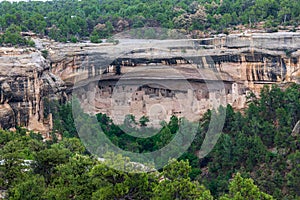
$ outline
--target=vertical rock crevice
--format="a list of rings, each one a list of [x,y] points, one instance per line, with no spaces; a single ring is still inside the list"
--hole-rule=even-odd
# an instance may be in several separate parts
[[[29,130],[38,131],[42,133],[48,132],[51,126],[49,121],[45,124],[44,115],[44,103],[43,99],[48,97],[60,99],[66,88],[60,78],[52,74],[49,70],[49,62],[42,57],[40,52],[39,52],[34,49],[29,49],[25,51],[23,49],[9,48],[0,48],[0,119],[0,127],[4,129],[14,128],[16,126],[20,126],[28,128]],[[9,54],[4,54],[3,51],[9,51]],[[50,77],[56,77],[55,81]],[[10,62],[13,58],[14,63]]]

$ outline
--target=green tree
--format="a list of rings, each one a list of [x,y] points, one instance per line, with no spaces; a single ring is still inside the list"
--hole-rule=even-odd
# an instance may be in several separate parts
[[[29,175],[24,181],[20,182],[13,187],[13,188],[9,190],[8,194],[9,196],[9,200],[38,200],[43,199],[43,195],[45,191],[46,187],[45,182],[43,177],[39,175]]]
[[[63,138],[63,139],[60,143],[59,141],[59,145],[63,148],[69,149],[73,154],[83,154],[85,152],[85,148],[82,143],[78,138]]]
[[[170,119],[170,123],[169,121],[168,126],[172,134],[174,134],[178,131],[179,127],[179,119],[175,116],[173,115]]]
[[[28,152],[27,149],[22,141],[14,140],[12,140],[7,143],[0,151],[0,159],[2,163],[0,176],[1,182],[2,187],[6,188],[11,187],[16,183],[23,180],[25,178],[25,174],[21,171],[27,168],[27,167],[23,165],[24,153]]]
[[[149,199],[152,195],[151,187],[157,184],[157,175],[155,175],[155,172],[145,173],[135,173],[138,172],[143,172],[138,169],[137,163],[131,163],[129,159],[125,158],[120,155],[115,155],[111,153],[105,156],[105,162],[97,165],[93,168],[91,172],[92,180],[93,185],[98,189],[93,194],[92,199]]]
[[[146,116],[142,116],[139,120],[140,126],[144,127],[147,126],[148,121],[149,123],[149,118]]]
[[[154,189],[154,197],[151,199],[164,199],[168,200],[175,199],[191,199],[208,200],[212,200],[213,198],[208,190],[206,190],[204,186],[201,185],[197,182],[192,182],[188,175],[192,169],[189,165],[188,161],[179,161],[171,160],[167,166],[164,169],[162,173],[161,180],[158,185]]]
[[[97,164],[97,161],[86,156],[79,155],[75,155],[69,159],[69,161],[61,165],[57,165],[53,171],[52,176],[51,182],[47,189],[47,191],[44,195],[44,199],[53,199],[66,200],[71,198],[82,199],[91,199],[92,193],[93,192],[92,181],[89,173],[93,167]]]
[[[240,173],[237,173],[234,178],[230,183],[229,188],[229,194],[223,195],[225,196],[220,197],[220,200],[251,200],[256,199],[267,200],[271,200],[274,198],[273,197],[265,193],[260,191],[258,187],[255,185],[253,180],[249,178],[243,178]]]
[[[289,158],[289,162],[291,166],[292,169],[291,170],[287,175],[288,182],[287,183],[288,186],[293,192],[295,194],[299,197],[300,195],[300,182],[299,178],[300,174],[300,151],[297,150],[295,153],[290,155]]]
[[[35,162],[33,166],[34,168],[34,172],[41,175],[45,178],[47,185],[50,181],[50,179],[52,174],[55,167],[61,164],[67,163],[71,154],[71,153],[69,149],[63,148],[59,145],[58,144],[54,144],[48,149],[42,150],[36,153],[35,152],[34,158]]]
[[[93,43],[102,43],[102,39],[101,41],[100,37],[96,31],[93,31],[90,37],[90,41]]]

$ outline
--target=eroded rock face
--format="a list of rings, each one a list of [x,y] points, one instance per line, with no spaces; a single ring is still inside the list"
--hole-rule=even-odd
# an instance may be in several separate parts
[[[251,90],[258,94],[263,84],[293,82],[300,83],[300,33],[276,33],[274,34],[260,34],[222,35],[212,38],[192,40],[148,40],[120,39],[118,46],[109,43],[95,44],[88,43],[64,44],[43,41],[38,45],[40,49],[46,48],[49,52],[49,56],[46,61],[38,50],[26,49],[0,48],[0,126],[5,129],[20,125],[33,129],[46,130],[45,121],[43,113],[43,98],[65,98],[65,89],[70,93],[74,84],[81,82],[87,85],[103,79],[107,81],[112,80],[116,82],[123,75],[142,66],[147,67],[159,66],[162,70],[157,73],[162,73],[164,66],[180,69],[184,65],[189,65],[201,69],[208,69],[220,74],[220,78],[228,83],[227,94],[233,96],[226,98],[234,107],[240,109],[245,103],[246,92]],[[98,111],[104,111],[110,114],[109,104],[110,100],[102,96],[98,98]],[[153,101],[150,97],[147,101],[147,91],[139,90],[136,98],[137,105],[141,97],[145,103]],[[171,105],[173,96],[166,98],[158,95],[162,102],[171,101],[166,104]],[[196,95],[189,98],[198,100],[193,105],[202,99]],[[201,110],[209,108],[201,103]],[[164,78],[169,79],[170,74],[165,73]],[[152,106],[148,105],[141,105],[143,109]],[[101,87],[101,83],[98,90],[102,93]],[[177,113],[174,101],[174,112]],[[103,87],[111,86],[104,83]],[[147,109],[141,114],[147,114]],[[234,90],[239,91],[232,95]],[[196,94],[197,90],[190,93]],[[136,105],[133,110],[138,110]]]
[[[155,59],[164,64],[166,63],[172,66],[179,64],[173,61],[181,57],[190,62],[198,64],[200,68],[213,67],[220,72],[228,73],[236,82],[241,82],[251,89],[258,92],[261,85],[267,83],[300,82],[300,33],[274,33],[272,34],[246,34],[223,36],[223,35],[213,38],[194,40],[140,40],[120,39],[119,45],[105,44],[98,45],[89,43],[81,44],[67,44],[63,45],[53,44],[49,46],[51,54],[50,58],[52,65],[52,72],[60,77],[69,84],[72,85],[77,77],[77,81],[86,79],[101,74],[106,67],[117,60],[121,66],[136,66],[146,64]]]
[[[243,82],[248,87],[258,93],[263,84],[269,84],[289,82],[294,82],[299,83],[300,73],[300,33],[273,33],[271,34],[246,34],[222,36],[210,39],[196,41],[202,46],[206,46],[212,49],[222,49],[221,52],[211,55],[220,71],[226,72],[232,76],[234,80]]]
[[[26,127],[32,130],[44,132],[48,131],[48,124],[44,124],[44,107],[43,102],[44,98],[61,98],[65,89],[64,82],[58,77],[49,71],[49,63],[41,55],[41,53],[33,49],[0,48],[0,53],[0,127],[6,129],[12,128],[17,125]]]
[[[245,105],[247,91],[252,91],[259,95],[260,90],[264,84],[268,84],[294,82],[300,83],[300,33],[276,33],[274,34],[259,34],[221,35],[213,38],[194,40],[146,40],[120,39],[120,43],[117,45],[107,43],[99,44],[92,44],[88,43],[80,44],[50,44],[49,47],[52,72],[63,79],[70,86],[72,86],[80,81],[87,85],[98,80],[111,80],[116,81],[125,74],[142,66],[147,66],[150,68],[154,66],[159,66],[163,70],[158,70],[157,73],[165,74],[163,77],[168,81],[170,74],[163,71],[164,66],[178,69],[183,65],[192,65],[196,66],[200,69],[209,69],[221,75],[220,79],[226,81],[230,82],[228,88],[235,88],[234,82],[238,87],[240,92],[236,92],[237,96],[233,98],[228,93],[227,102],[239,109]],[[107,97],[100,95],[96,101],[98,105],[98,111],[104,112],[111,115],[112,91]],[[141,95],[141,100],[136,102],[147,102],[141,107],[144,113],[136,113],[138,106],[133,106],[132,113],[128,109],[117,115],[133,113],[138,116],[140,116],[148,113],[147,107],[151,107],[150,100],[145,100],[147,96]],[[173,99],[160,97],[162,99],[155,104],[164,102],[168,100],[168,105],[172,104]],[[116,83],[109,85],[103,83],[103,88],[107,87],[111,89]],[[200,108],[205,111],[209,106],[205,107],[202,102]],[[86,104],[90,104],[87,97],[83,97]],[[131,99],[130,107],[134,103],[134,99]],[[102,92],[100,83],[100,94]],[[228,91],[235,91],[233,89],[227,90]]]

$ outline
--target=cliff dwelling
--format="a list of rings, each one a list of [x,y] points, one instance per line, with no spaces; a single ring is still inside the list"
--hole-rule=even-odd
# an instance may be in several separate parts
[[[195,61],[180,57],[144,58],[140,58],[134,56],[130,58],[126,57],[116,59],[106,67],[93,70],[98,77],[94,75],[92,81],[88,81],[85,85],[79,84],[80,86],[73,91],[79,99],[85,112],[92,114],[100,113],[104,113],[110,116],[117,125],[123,123],[126,115],[131,114],[138,119],[144,116],[148,116],[150,121],[149,125],[157,126],[163,121],[169,121],[171,116],[184,117],[191,121],[198,121],[208,109],[216,109],[220,106],[232,105],[235,109],[240,109],[245,108],[247,88],[242,84],[232,80],[226,73],[220,73],[208,62],[204,56],[199,58],[200,62],[196,63]]]

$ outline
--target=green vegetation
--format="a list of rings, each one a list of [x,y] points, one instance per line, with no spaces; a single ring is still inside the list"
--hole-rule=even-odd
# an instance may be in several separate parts
[[[43,57],[46,59],[47,58],[49,54],[48,50],[42,50],[41,52]]]
[[[201,175],[194,178],[205,185],[210,189],[213,195],[219,195],[228,190],[227,182],[237,170],[246,176],[251,177],[260,188],[277,199],[299,199],[299,174],[295,173],[300,168],[296,163],[299,158],[300,134],[291,134],[295,125],[300,119],[300,85],[293,84],[283,91],[276,86],[268,87],[266,86],[262,89],[259,100],[253,94],[249,100],[249,104],[244,115],[238,112],[234,112],[230,106],[227,107],[226,120],[222,135],[214,149],[207,157],[195,162],[197,167],[201,166],[201,169],[206,169],[205,173],[209,173],[209,178],[204,179]],[[197,146],[195,143],[184,158],[193,158],[192,152]]]
[[[252,179],[246,178],[242,178],[240,173],[237,173],[234,178],[233,181],[230,182],[229,189],[229,194],[230,195],[226,194],[219,199],[222,200],[235,200],[244,199],[249,200],[254,199],[267,200],[271,200],[274,198],[273,197],[265,193],[260,191],[258,187],[255,185],[254,184]]]
[[[221,4],[219,0],[187,0],[177,1],[173,0],[161,1],[153,0],[149,1],[139,0],[130,1],[112,0],[104,0],[100,2],[97,0],[84,0],[80,1],[68,0],[56,0],[45,2],[22,2],[18,3],[0,2],[0,31],[5,31],[12,25],[19,26],[22,31],[31,31],[42,36],[48,36],[53,39],[62,42],[76,42],[82,39],[89,39],[94,42],[99,43],[103,38],[107,38],[113,34],[134,28],[147,27],[159,27],[173,29],[183,29],[188,33],[194,30],[199,30],[209,32],[227,32],[227,28],[233,28],[240,24],[250,27],[254,27],[260,22],[264,22],[264,27],[270,31],[275,31],[277,26],[281,25],[285,26],[289,25],[295,27],[299,25],[300,15],[300,5],[298,0],[257,0],[253,1],[245,0],[223,0]]]
[[[77,138],[65,138],[58,143],[50,140],[45,143],[40,135],[26,132],[26,130],[18,128],[16,132],[0,131],[0,146],[1,144],[0,157],[1,162],[0,169],[0,190],[7,190],[8,199],[15,200],[31,200],[54,199],[64,200],[71,199],[146,199],[164,199],[168,200],[177,199],[185,199],[212,200],[213,197],[207,189],[197,181],[191,181],[188,175],[191,170],[188,161],[180,161],[172,160],[161,172],[135,173],[115,170],[107,166],[120,166],[127,169],[131,166],[133,170],[135,165],[128,165],[130,163],[128,159],[118,155],[110,154],[106,154],[104,162],[101,162],[91,155],[84,153],[84,147]],[[238,174],[230,184],[230,192],[220,199],[230,197],[234,194],[250,199],[257,197],[266,197],[264,199],[272,199],[270,196],[260,191],[251,179],[244,179]],[[30,158],[30,162],[26,166],[23,162]],[[245,189],[251,191],[245,193]]]
[[[0,47],[1,45],[12,46],[18,45],[23,46],[27,46],[34,47],[35,45],[35,44],[32,40],[28,39],[25,38],[21,36],[20,31],[21,33],[21,29],[19,26],[12,24],[6,30],[4,34],[0,35]]]
[[[235,112],[231,106],[220,108],[220,112],[226,108],[226,120],[221,137],[211,153],[200,160],[196,155],[203,142],[213,111],[208,111],[200,121],[194,141],[188,149],[178,160],[184,162],[188,159],[190,167],[183,166],[188,176],[175,182],[171,176],[159,186],[153,187],[153,199],[177,197],[177,193],[169,193],[172,188],[177,188],[176,191],[181,190],[180,182],[193,182],[188,184],[189,191],[183,193],[188,200],[195,192],[199,198],[204,192],[203,186],[208,189],[214,198],[227,199],[241,199],[241,196],[246,199],[271,199],[270,194],[276,199],[297,199],[300,195],[299,180],[300,138],[299,134],[291,134],[295,125],[300,119],[300,85],[292,84],[283,91],[275,85],[271,87],[265,86],[262,90],[259,99],[253,93],[248,96],[248,107],[243,113]],[[97,114],[97,118],[102,130],[113,143],[122,149],[134,152],[152,152],[161,148],[170,142],[177,132],[184,119],[173,116],[169,123],[162,122],[163,128],[159,131],[147,126],[148,121],[146,116],[138,120],[132,115],[125,116],[124,125],[116,126],[106,114]],[[70,104],[60,105],[51,105],[55,119],[55,129],[62,133],[65,138],[77,137],[76,130],[74,126]],[[132,136],[142,133],[146,135],[158,131],[157,134],[148,138],[141,138]],[[97,134],[97,129],[86,126],[81,128],[92,130]],[[250,192],[241,191],[238,195],[237,191],[243,187]],[[233,177],[236,182],[228,184]],[[239,171],[245,179],[240,178]],[[132,134],[128,135],[123,130]],[[169,176],[164,173],[164,177]]]

